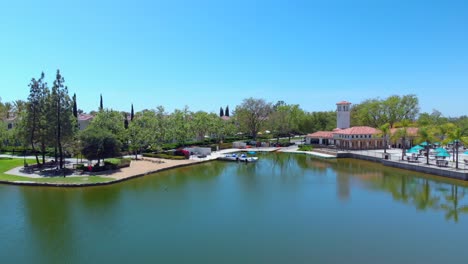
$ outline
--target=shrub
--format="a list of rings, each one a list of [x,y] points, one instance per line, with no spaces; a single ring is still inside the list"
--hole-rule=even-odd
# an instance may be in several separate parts
[[[144,153],[143,156],[144,157],[159,158],[164,159],[179,160],[183,160],[187,158],[184,156],[177,156],[161,153],[156,153],[158,154],[152,153]]]
[[[302,151],[309,151],[313,150],[313,146],[309,145],[299,145],[299,149],[297,150]]]

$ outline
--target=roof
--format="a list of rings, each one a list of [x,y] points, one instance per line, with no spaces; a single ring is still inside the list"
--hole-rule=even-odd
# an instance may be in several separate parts
[[[407,132],[407,135],[410,136],[418,136],[419,128],[415,127],[408,127],[406,128]],[[392,128],[390,131],[392,135],[396,133],[398,131],[404,128]]]
[[[314,138],[329,138],[329,139],[333,138],[333,133],[330,131],[317,131],[317,132],[310,134],[307,135],[307,137]]]
[[[355,126],[357,127],[353,127],[345,129],[335,132],[332,133],[334,134],[353,135],[373,134],[377,134],[381,132],[377,129],[371,127],[365,126]]]
[[[83,121],[87,120],[91,120],[95,117],[93,115],[85,114],[79,114],[78,116],[78,120],[83,120]]]
[[[353,104],[347,101],[341,101],[335,104],[340,105],[346,105]]]
[[[221,119],[226,120],[226,121],[230,119],[230,117],[228,116],[222,116]]]

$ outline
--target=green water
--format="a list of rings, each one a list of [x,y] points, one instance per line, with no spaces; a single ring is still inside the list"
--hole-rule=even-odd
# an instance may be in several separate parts
[[[215,162],[172,170],[110,186],[74,189],[23,187],[0,185],[0,263],[468,263],[468,216],[466,206],[468,202],[467,188],[447,181],[426,177],[420,174],[383,167],[377,164],[354,160],[325,161],[302,155],[270,154],[261,156],[257,164]]]

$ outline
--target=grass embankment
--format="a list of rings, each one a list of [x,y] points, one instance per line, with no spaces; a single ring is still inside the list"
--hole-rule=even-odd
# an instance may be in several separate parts
[[[108,182],[114,179],[102,177],[97,176],[77,177],[53,177],[33,178],[11,175],[5,174],[5,172],[10,170],[16,167],[23,166],[23,159],[7,158],[0,158],[0,181],[26,181],[42,183],[63,183],[72,184],[89,183],[93,183]],[[29,164],[35,164],[35,160],[28,159],[25,161]]]

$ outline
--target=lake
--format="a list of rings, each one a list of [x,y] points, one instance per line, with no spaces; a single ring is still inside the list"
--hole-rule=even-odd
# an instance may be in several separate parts
[[[468,259],[466,244],[468,229],[468,188],[464,184],[412,172],[385,167],[379,164],[350,159],[324,160],[300,154],[260,154],[257,164],[213,161],[208,163],[175,169],[109,186],[77,188],[28,187],[0,185],[0,258],[3,263],[465,263]]]

